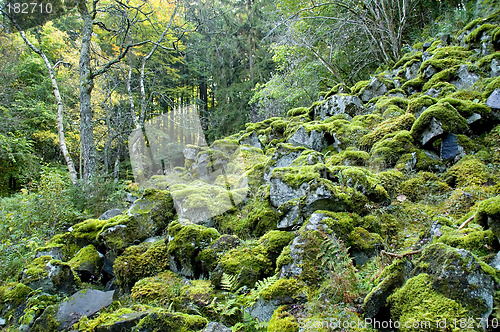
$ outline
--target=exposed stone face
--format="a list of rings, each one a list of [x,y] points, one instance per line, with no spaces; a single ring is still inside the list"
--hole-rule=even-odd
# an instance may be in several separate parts
[[[262,149],[262,145],[256,133],[254,132],[252,132],[249,136],[239,141],[240,144],[243,145],[249,145],[257,148]]]
[[[480,77],[476,74],[469,71],[467,65],[461,65],[459,69],[456,74],[456,78],[454,80],[450,81],[450,83],[456,86],[458,90],[463,90],[468,89],[477,82]]]
[[[320,151],[329,145],[329,141],[326,133],[320,132],[313,130],[311,132],[307,132],[305,128],[301,126],[288,140],[288,144],[289,143],[295,146],[300,147],[299,146],[308,148],[313,150]]]
[[[423,146],[428,145],[426,144],[431,143],[441,136],[444,132],[442,126],[442,124],[436,118],[432,118],[429,124],[422,133],[421,141]]]
[[[327,99],[322,105],[318,106],[314,109],[314,119],[324,120],[330,117],[335,115],[344,114],[349,119],[357,115],[365,114],[366,110],[362,104],[359,98],[355,96],[345,95],[334,95]]]
[[[103,213],[99,218],[99,220],[108,220],[112,218],[121,214],[123,213],[118,209],[110,209]]]
[[[418,72],[420,67],[422,63],[420,62],[416,62],[406,68],[405,72],[405,76],[406,80],[410,80],[414,79],[418,77]]]
[[[369,85],[364,88],[362,92],[360,97],[361,101],[365,103],[372,99],[372,98],[377,97],[383,95],[388,92],[389,89],[383,81],[376,77],[375,77],[370,81]]]

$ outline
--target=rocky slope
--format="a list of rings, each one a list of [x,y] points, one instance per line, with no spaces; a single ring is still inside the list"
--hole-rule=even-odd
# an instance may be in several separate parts
[[[232,207],[200,217],[191,214],[203,200],[204,187],[200,183],[167,189],[162,176],[153,177],[151,187],[123,213],[118,210],[75,225],[45,245],[15,282],[0,287],[0,324],[8,330],[39,331],[73,330],[86,331],[205,331],[283,331],[376,330],[382,328],[406,330],[492,330],[498,320],[500,258],[498,238],[500,234],[500,21],[498,14],[472,22],[454,38],[447,36],[416,46],[390,69],[354,86],[337,85],[310,107],[289,110],[286,117],[248,124],[246,130],[203,149],[185,148],[185,168],[175,170],[182,178],[197,174],[203,181],[211,177],[202,171],[217,164],[207,162],[207,156],[219,155],[221,160],[243,160],[246,193],[233,190]],[[242,180],[226,177],[224,186]]]

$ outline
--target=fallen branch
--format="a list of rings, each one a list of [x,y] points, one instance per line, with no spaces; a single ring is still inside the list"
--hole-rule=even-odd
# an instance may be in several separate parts
[[[419,250],[409,252],[401,254],[391,253],[384,250],[381,251],[381,254],[385,254],[385,255],[399,258],[403,258],[403,257],[412,255],[420,253],[423,249],[419,249]]]
[[[459,230],[463,229],[471,220],[473,220],[476,215],[477,214],[473,214],[472,216],[467,219],[467,220],[462,223],[458,229]]]

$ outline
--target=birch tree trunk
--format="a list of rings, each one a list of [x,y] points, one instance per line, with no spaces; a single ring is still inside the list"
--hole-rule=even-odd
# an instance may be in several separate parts
[[[31,43],[24,32],[16,22],[13,22],[14,25],[19,32],[26,45],[43,59],[45,65],[48,71],[52,86],[54,96],[56,100],[57,106],[57,124],[58,138],[59,146],[64,158],[67,165],[70,176],[71,182],[76,185],[78,177],[73,161],[70,155],[65,141],[63,119],[63,112],[64,108],[57,81],[55,77],[54,67],[51,64],[44,52],[40,49],[39,49]]]

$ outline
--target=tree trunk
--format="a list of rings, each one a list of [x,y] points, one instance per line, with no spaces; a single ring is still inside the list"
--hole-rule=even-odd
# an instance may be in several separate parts
[[[81,146],[83,161],[83,179],[87,182],[96,175],[97,170],[96,151],[93,135],[93,112],[91,102],[91,93],[94,85],[90,61],[91,41],[93,30],[93,24],[95,12],[91,15],[88,11],[86,1],[80,0],[78,3],[78,9],[83,21],[81,49],[79,64],[80,87],[80,118],[81,116],[80,128]]]
[[[59,146],[67,164],[70,175],[71,182],[76,185],[78,176],[72,159],[67,148],[65,141],[63,119],[63,104],[58,85],[55,75],[54,70],[50,62],[44,52],[33,45],[27,38],[24,32],[19,27],[16,22],[13,22],[27,46],[40,56],[43,60],[46,67],[48,71],[57,105],[57,122],[58,138]]]

